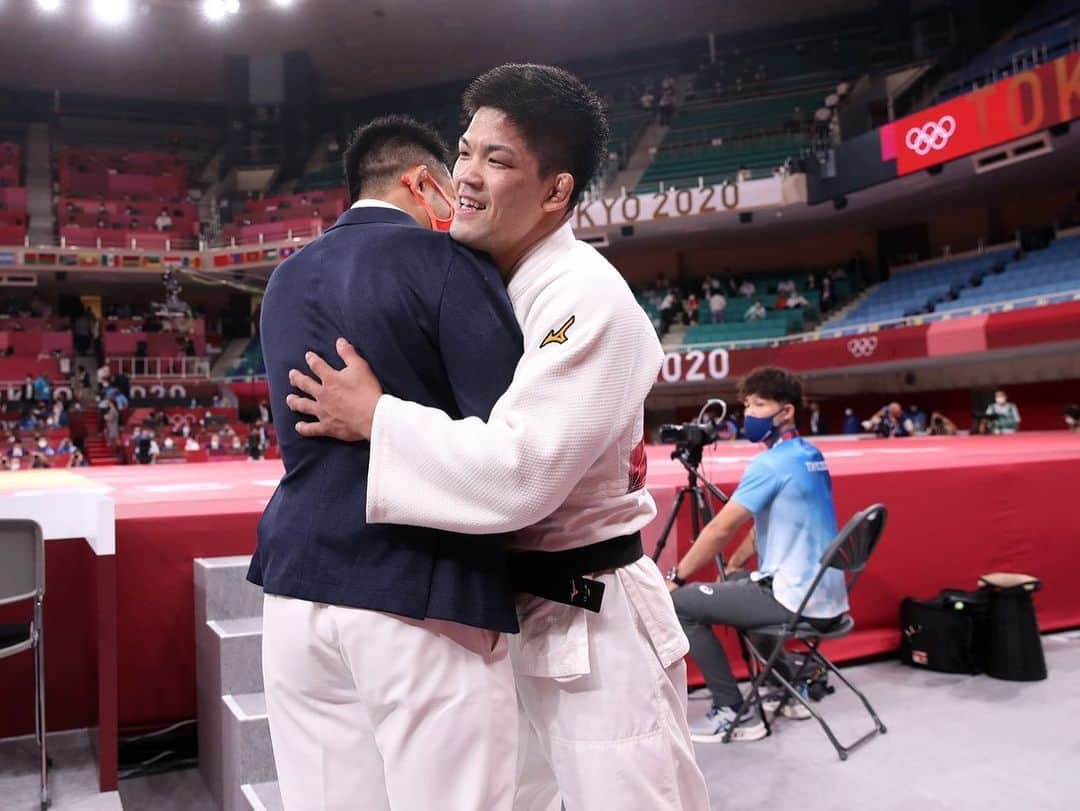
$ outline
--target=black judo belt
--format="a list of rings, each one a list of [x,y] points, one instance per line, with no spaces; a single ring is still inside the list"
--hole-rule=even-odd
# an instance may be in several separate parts
[[[556,602],[599,612],[606,584],[585,575],[617,569],[635,562],[644,555],[639,532],[582,547],[556,552],[513,552],[510,557],[512,583],[515,590]]]

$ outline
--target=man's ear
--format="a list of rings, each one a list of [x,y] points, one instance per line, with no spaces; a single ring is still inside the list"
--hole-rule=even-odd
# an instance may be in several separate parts
[[[569,200],[574,190],[574,179],[572,174],[563,172],[556,175],[548,196],[543,203],[543,207],[546,212],[555,212],[566,208]]]

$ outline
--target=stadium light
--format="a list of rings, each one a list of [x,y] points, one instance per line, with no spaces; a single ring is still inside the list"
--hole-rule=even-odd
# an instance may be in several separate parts
[[[228,13],[225,2],[225,0],[204,0],[202,5],[203,15],[211,22],[219,23],[223,21]]]
[[[225,0],[224,4],[227,12],[234,15],[239,13],[240,7],[239,0]]]
[[[294,5],[295,0],[273,0],[274,5],[280,8],[288,8]]]
[[[125,23],[133,16],[134,8],[134,0],[92,0],[91,9],[94,18],[106,25],[115,26]]]
[[[37,0],[37,5],[40,10],[47,13],[55,13],[61,8],[61,0]]]

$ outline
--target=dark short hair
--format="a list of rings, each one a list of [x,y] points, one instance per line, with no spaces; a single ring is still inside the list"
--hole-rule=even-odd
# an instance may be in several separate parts
[[[434,128],[406,115],[388,115],[374,119],[356,130],[344,152],[344,167],[350,200],[354,201],[364,194],[380,191],[396,176],[419,164],[433,164],[448,168],[449,150],[445,142]]]
[[[558,67],[530,64],[505,64],[489,71],[473,81],[464,94],[463,102],[466,113],[472,117],[481,108],[488,107],[502,111],[521,133],[530,149],[537,157],[541,176],[557,171],[569,172],[574,178],[574,189],[568,201],[568,212],[573,210],[596,174],[606,154],[610,133],[606,115],[599,97],[574,75]]]
[[[756,396],[782,403],[794,405],[797,413],[803,406],[803,387],[799,377],[784,368],[767,366],[754,369],[740,382],[739,397],[743,400],[750,396]]]

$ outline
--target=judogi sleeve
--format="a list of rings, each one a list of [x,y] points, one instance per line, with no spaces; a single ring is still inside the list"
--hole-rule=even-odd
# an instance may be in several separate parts
[[[644,400],[655,381],[664,355],[648,318],[625,289],[614,289],[583,274],[567,274],[551,283],[531,306],[524,326],[525,350],[509,388],[496,403],[487,422],[474,418],[452,421],[444,412],[384,395],[377,404],[372,431],[367,503],[367,522],[409,524],[472,534],[512,531],[528,526],[556,511],[599,455],[640,415]]]

